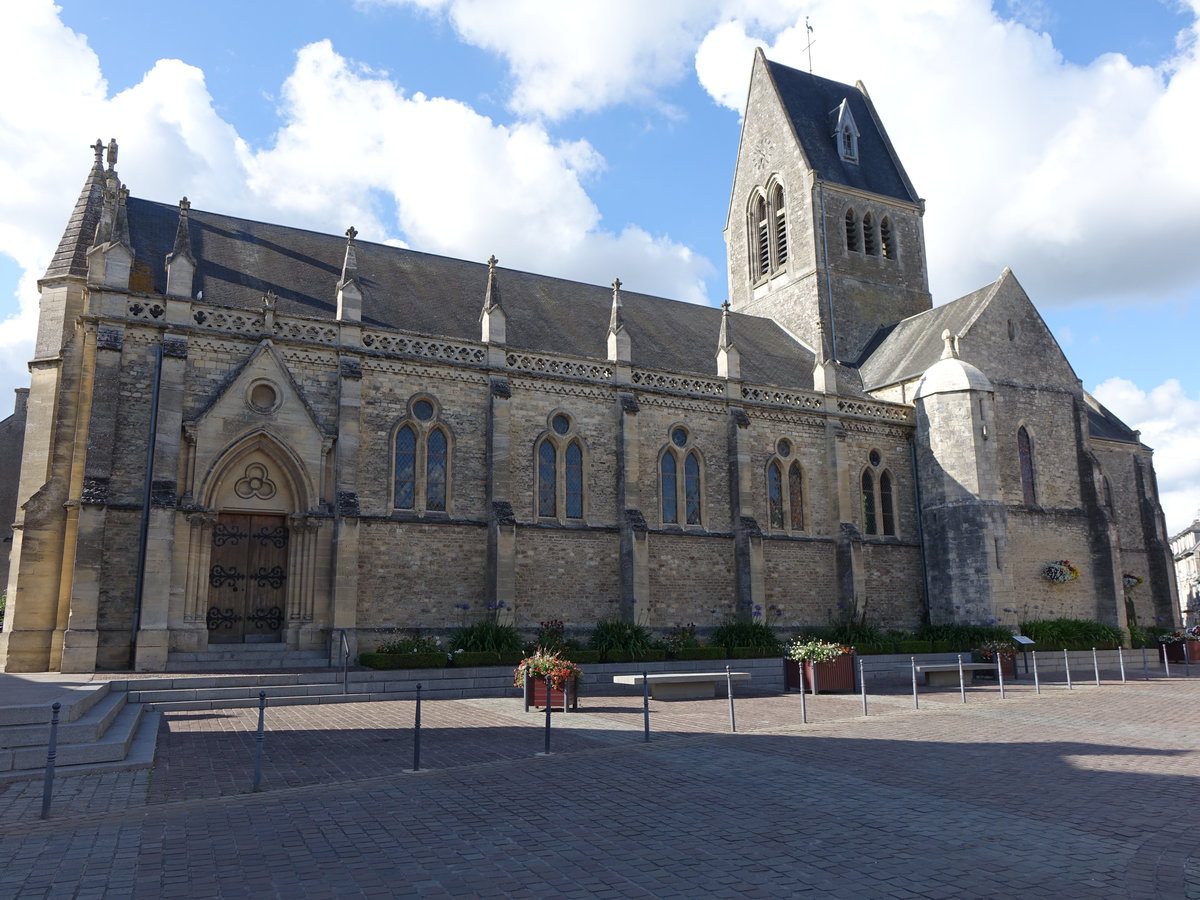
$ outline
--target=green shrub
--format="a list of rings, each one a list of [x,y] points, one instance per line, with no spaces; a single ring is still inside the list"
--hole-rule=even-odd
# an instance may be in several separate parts
[[[933,642],[928,640],[908,640],[906,641],[900,641],[895,644],[895,652],[899,654],[906,654],[911,655],[929,653],[933,653]]]
[[[767,625],[757,622],[746,622],[729,620],[714,630],[710,640],[711,645],[725,647],[729,653],[736,647],[757,649],[767,651],[769,656],[778,656],[782,654],[782,646],[775,632]]]
[[[502,665],[511,666],[516,666],[524,659],[526,655],[523,651],[518,650],[516,651],[504,651],[500,652],[500,660]]]
[[[460,651],[452,654],[453,665],[460,667],[495,666],[501,665],[501,654],[496,651]]]
[[[640,661],[651,662],[662,662],[667,660],[668,654],[666,650],[662,648],[651,648],[645,652]]]
[[[591,664],[596,664],[600,662],[600,652],[593,650],[570,650],[561,652],[562,657],[570,661],[580,665]]]
[[[438,668],[444,667],[447,663],[447,655],[443,652],[407,653],[398,654],[373,652],[375,653],[360,653],[359,658],[359,664],[374,669],[405,669]]]
[[[558,619],[551,619],[539,623],[539,629],[535,641],[535,646],[550,651],[561,650],[565,644],[565,626],[563,621]]]
[[[890,654],[894,652],[894,648],[893,644],[865,643],[852,645],[858,655],[879,655]]]
[[[521,653],[523,648],[519,634],[512,625],[502,625],[490,620],[485,620],[457,629],[451,637],[450,646],[452,650],[462,650],[472,652],[495,652],[500,654],[511,653]]]
[[[630,622],[613,619],[606,619],[598,622],[588,641],[588,648],[600,652],[602,658],[614,662],[634,661],[646,659],[646,654],[652,649],[649,634],[643,626]],[[624,658],[614,658],[613,653],[624,654]]]
[[[1094,621],[1065,618],[1048,620],[1034,620],[1022,623],[1022,634],[1034,640],[1040,649],[1049,650],[1065,649],[1069,650],[1110,649],[1121,645],[1124,635],[1120,629]]]
[[[603,662],[608,663],[626,663],[630,662],[632,658],[630,653],[623,650],[612,649],[612,650],[603,651],[600,655]]]
[[[674,656],[681,649],[699,647],[700,643],[696,635],[696,627],[694,623],[689,623],[685,625],[677,625],[668,632],[661,641],[655,643],[667,650],[668,654]]]
[[[949,649],[941,652],[966,652],[988,641],[995,640],[1011,640],[1012,633],[1010,628],[1004,626],[957,624],[946,623],[935,625],[925,625],[918,629],[916,637],[921,640],[950,643]]]
[[[724,647],[690,647],[688,648],[682,648],[675,653],[678,660],[717,660],[726,658],[726,652]]]

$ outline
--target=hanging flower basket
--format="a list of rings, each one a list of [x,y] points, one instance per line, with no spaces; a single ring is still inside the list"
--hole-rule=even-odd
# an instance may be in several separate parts
[[[1080,570],[1066,559],[1047,563],[1041,568],[1041,574],[1044,579],[1052,583],[1061,584],[1072,582],[1078,580],[1080,576]]]

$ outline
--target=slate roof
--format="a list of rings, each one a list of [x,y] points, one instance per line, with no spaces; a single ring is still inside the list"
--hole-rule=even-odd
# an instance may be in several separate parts
[[[44,276],[45,278],[60,277],[65,275],[86,276],[87,272],[86,252],[92,243],[101,217],[105,175],[100,159],[97,157],[69,219],[60,242]]]
[[[202,291],[204,302],[256,310],[268,289],[278,296],[276,308],[280,314],[333,318],[336,313],[336,290],[344,257],[346,238],[191,209],[189,216],[192,251],[198,265],[192,293]],[[487,265],[356,240],[357,280],[363,292],[362,323],[478,342],[488,269]],[[605,360],[612,289],[498,267],[509,348]],[[714,376],[722,310],[623,290],[624,322],[632,341],[632,364],[675,372]],[[814,354],[769,319],[734,313],[729,317],[733,342],[741,354],[742,376],[747,382],[811,389]],[[174,245],[179,215],[177,206],[130,197],[127,204],[130,236],[138,268],[146,267],[155,292],[165,291],[165,258]]]
[[[767,60],[767,67],[782,102],[809,162],[823,180],[914,203],[919,200],[870,102],[859,88],[823,78]],[[832,113],[847,99],[860,134],[858,141],[859,163],[852,163],[841,159],[834,136]]]
[[[883,339],[874,341],[867,346],[875,348],[859,367],[865,390],[869,391],[918,377],[940,359],[945,345],[941,334],[948,328],[952,334],[960,334],[994,291],[997,283],[993,282],[958,299],[907,318],[893,326]]]
[[[1087,394],[1089,435],[1102,440],[1140,444],[1141,442],[1138,434],[1092,396]]]

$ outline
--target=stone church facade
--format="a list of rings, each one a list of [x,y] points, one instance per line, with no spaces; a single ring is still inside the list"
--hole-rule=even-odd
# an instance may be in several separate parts
[[[1174,620],[1178,604],[1149,448],[1085,391],[1013,274],[943,306],[931,307],[922,228],[924,210],[865,91],[776,65],[757,53],[727,223],[730,303],[716,309],[573,282],[361,241],[262,223],[132,197],[116,173],[116,144],[101,145],[41,290],[0,660],[8,671],[162,670],[175,653],[270,642],[294,651],[326,648],[338,629],[365,650],[389,627],[445,628],[491,614],[530,628],[551,617],[581,627],[614,615],[660,627],[759,616],[785,628],[854,616],[882,626],[1080,616],[1120,625]],[[1054,585],[1039,574],[1048,560],[1075,563],[1079,579]],[[1122,573],[1136,572],[1144,583],[1125,592]]]

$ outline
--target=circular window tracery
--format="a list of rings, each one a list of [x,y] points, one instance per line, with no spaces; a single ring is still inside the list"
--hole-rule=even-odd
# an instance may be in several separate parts
[[[871,450],[869,456],[869,461],[872,466],[877,467],[881,464],[881,456],[878,450]]]
[[[792,446],[789,440],[785,438],[778,441],[776,450],[779,456],[783,458],[789,458],[792,452]]]
[[[432,403],[426,399],[416,400],[412,407],[412,412],[414,417],[421,421],[426,422],[430,421],[434,416],[435,411]]]
[[[246,401],[252,410],[259,413],[270,413],[280,406],[280,393],[274,384],[264,379],[251,384],[246,394]]]
[[[686,429],[681,426],[672,429],[671,436],[672,442],[678,447],[685,447],[688,441],[688,433]]]
[[[564,435],[568,433],[570,429],[570,420],[568,416],[561,413],[554,415],[551,421],[551,426],[555,433],[560,435]]]

